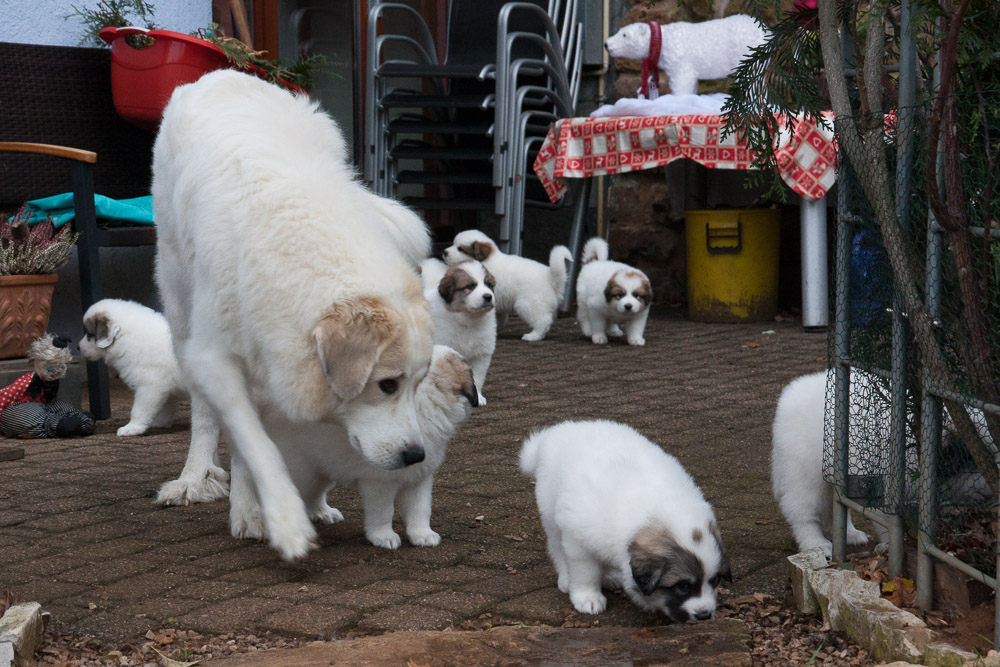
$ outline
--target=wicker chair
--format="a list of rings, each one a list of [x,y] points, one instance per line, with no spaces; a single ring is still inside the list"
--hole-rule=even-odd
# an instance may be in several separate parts
[[[153,134],[120,120],[113,108],[110,81],[110,56],[107,50],[6,43],[0,42],[0,135],[0,210],[13,210],[26,200],[73,190],[77,204],[76,230],[81,234],[78,244],[79,267],[83,310],[102,298],[99,248],[109,246],[155,245],[155,229],[147,226],[98,227],[94,218],[93,197],[95,190],[112,198],[128,198],[149,194]],[[87,369],[91,412],[101,420],[111,416],[107,367],[89,361]],[[71,179],[66,172],[64,161],[69,161]]]

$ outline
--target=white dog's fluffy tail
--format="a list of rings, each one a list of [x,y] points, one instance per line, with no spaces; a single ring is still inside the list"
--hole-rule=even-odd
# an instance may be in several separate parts
[[[607,241],[599,237],[594,237],[585,243],[582,253],[582,263],[585,264],[592,261],[607,261],[609,258],[609,247]]]
[[[553,289],[557,294],[561,295],[566,283],[567,277],[567,263],[571,263],[573,260],[572,254],[566,246],[562,245],[557,245],[552,248],[549,255],[550,278],[550,283]]]
[[[393,200],[381,197],[373,196],[372,200],[373,206],[377,214],[382,217],[386,224],[388,232],[397,244],[403,257],[416,268],[420,266],[421,262],[431,254],[431,241],[430,232],[427,226],[420,217],[407,207]]]
[[[539,451],[541,444],[541,433],[537,432],[531,434],[525,441],[520,454],[519,461],[519,468],[521,472],[527,476],[534,477],[537,470]]]

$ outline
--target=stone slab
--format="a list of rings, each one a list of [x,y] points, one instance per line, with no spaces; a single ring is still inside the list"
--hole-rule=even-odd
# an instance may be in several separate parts
[[[270,667],[279,663],[284,667],[327,667],[331,665],[350,665],[360,667],[397,667],[401,665],[432,665],[436,667],[477,665],[542,664],[588,667],[618,664],[667,665],[674,667],[742,666],[751,664],[749,650],[750,636],[745,624],[735,619],[724,619],[719,621],[638,629],[621,627],[559,628],[544,626],[502,626],[483,631],[429,632],[397,632],[359,639],[317,643],[300,648],[244,654],[211,661],[216,667]]]
[[[23,459],[25,455],[25,451],[24,448],[16,447],[0,447],[0,462],[5,461],[11,461]]]
[[[825,569],[829,564],[820,547],[816,547],[788,557],[789,572],[795,604],[800,613],[811,614],[820,614],[821,610],[808,579],[808,572]]]
[[[24,667],[33,664],[33,654],[42,641],[44,632],[44,624],[41,612],[41,605],[36,602],[28,602],[14,605],[8,608],[0,620],[0,644],[8,644],[12,646],[14,655],[13,662],[14,667]]]

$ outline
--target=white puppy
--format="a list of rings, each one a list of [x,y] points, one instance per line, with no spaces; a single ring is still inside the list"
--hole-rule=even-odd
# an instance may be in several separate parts
[[[563,290],[567,279],[567,262],[573,262],[572,255],[566,246],[556,244],[550,252],[548,267],[536,261],[501,252],[489,237],[477,230],[467,230],[456,235],[452,245],[444,250],[444,260],[449,266],[470,259],[480,261],[495,277],[498,285],[496,292],[498,313],[504,318],[513,311],[531,327],[531,331],[521,336],[524,341],[538,341],[544,339],[556,317]]]
[[[818,546],[828,559],[832,556],[831,530],[834,487],[824,479],[824,434],[833,433],[834,401],[827,399],[827,387],[832,385],[834,371],[822,371],[796,378],[785,387],[778,401],[773,425],[772,482],[774,495],[801,552]],[[849,444],[848,473],[883,479],[889,487],[891,427],[890,391],[887,382],[868,372],[853,367],[850,377],[848,417]],[[973,503],[987,501],[991,496],[988,484],[969,458],[966,447],[958,437],[951,416],[945,408],[942,418],[942,447],[939,453],[941,460],[950,462],[948,472],[939,470],[938,503]],[[918,444],[908,429],[905,444],[903,502],[916,505],[920,483]],[[983,447],[995,455],[996,449],[980,409],[966,408]],[[855,527],[848,512],[846,538],[847,545],[868,544],[868,535]],[[887,538],[884,529],[876,522],[873,527],[883,542]]]
[[[472,368],[479,393],[478,400],[480,405],[487,404],[482,390],[496,344],[495,280],[480,262],[470,260],[447,267],[435,286],[424,290],[424,294],[429,303],[434,326],[433,340],[435,344],[445,345],[455,349]],[[426,260],[425,265],[436,260]]]
[[[774,495],[801,551],[820,546],[827,558],[832,557],[832,544],[829,537],[832,524],[833,488],[823,478],[824,421],[828,414],[825,398],[828,372],[823,371],[797,378],[787,385],[779,398],[773,425],[772,482]],[[878,441],[889,442],[889,413],[875,414],[865,410],[860,400],[852,400],[848,420],[855,427],[865,427]],[[852,395],[858,399],[877,389],[876,381],[869,374],[854,370],[852,374]],[[849,545],[866,544],[868,535],[854,527],[848,513],[847,541]]]
[[[660,25],[662,39],[658,66],[669,78],[670,92],[678,95],[696,95],[699,79],[711,80],[728,76],[749,53],[751,49],[763,43],[767,35],[765,28],[752,16],[736,14],[728,17],[696,23],[678,22]],[[643,21],[624,26],[604,43],[609,54],[614,57],[645,60],[649,56],[650,26]]]
[[[421,462],[425,455],[416,412],[415,390],[430,364],[432,323],[414,264],[419,262],[426,230],[421,220],[399,205],[380,200],[362,187],[348,161],[345,142],[338,127],[314,102],[235,70],[219,70],[175,90],[166,109],[154,147],[152,187],[158,234],[156,276],[180,368],[192,391],[192,445],[181,481],[194,486],[209,472],[220,422],[238,457],[245,463],[261,502],[264,529],[231,512],[230,529],[235,536],[266,536],[287,561],[302,557],[314,545],[315,533],[304,504],[261,420],[266,413],[295,422],[336,422],[346,429],[351,444],[373,465],[390,470]]]
[[[164,428],[172,425],[180,402],[188,397],[182,385],[179,369],[172,349],[169,326],[163,315],[141,304],[131,301],[115,299],[104,299],[92,305],[83,316],[85,336],[79,343],[81,354],[89,361],[104,361],[111,372],[117,375],[135,393],[128,423],[117,430],[117,436],[143,435],[149,428]]]
[[[602,345],[608,343],[608,335],[622,335],[622,326],[629,345],[645,345],[644,331],[652,298],[652,292],[648,279],[644,273],[626,264],[609,260],[608,245],[603,239],[594,237],[585,244],[582,255],[583,264],[577,280],[577,319],[584,335],[590,337],[593,343]]]
[[[601,590],[602,584],[622,588],[635,604],[648,611],[659,610],[676,621],[710,619],[715,613],[717,587],[723,579],[731,579],[729,562],[711,506],[679,462],[629,426],[608,421],[565,422],[532,434],[525,442],[520,457],[520,470],[536,480],[536,496],[550,555],[558,575],[558,590],[568,594],[576,610],[593,615],[604,611],[607,601]]]
[[[392,471],[372,465],[350,443],[347,433],[338,425],[293,423],[286,420],[266,422],[268,431],[280,448],[290,474],[314,520],[329,524],[343,520],[342,513],[326,504],[327,492],[336,485],[358,488],[363,503],[366,538],[376,546],[391,549],[399,547],[402,541],[392,527],[394,504],[398,501],[410,543],[417,546],[436,546],[442,538],[430,527],[433,475],[444,461],[447,445],[459,425],[476,405],[477,393],[470,368],[455,351],[435,344],[430,369],[416,389],[417,414],[426,453],[424,460],[408,467]],[[233,458],[233,481],[231,499],[235,512],[244,515],[244,522],[261,525],[262,520],[258,498],[245,466],[238,455]]]

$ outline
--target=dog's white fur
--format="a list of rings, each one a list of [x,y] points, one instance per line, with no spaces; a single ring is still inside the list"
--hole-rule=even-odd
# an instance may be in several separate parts
[[[471,367],[479,393],[478,400],[481,406],[486,404],[483,388],[496,344],[495,280],[480,262],[473,260],[458,263],[445,269],[433,287],[427,287],[427,282],[438,268],[436,259],[428,259],[421,265],[425,288],[424,295],[429,303],[434,326],[433,340],[436,345],[446,345],[456,350]]]
[[[800,551],[819,547],[827,558],[832,557],[832,544],[829,538],[832,523],[833,487],[823,479],[823,455],[824,425],[828,410],[825,399],[828,372],[822,371],[797,378],[787,385],[779,398],[773,424],[772,469],[772,483],[774,495],[791,529]],[[873,380],[868,374],[855,370],[852,374],[852,399],[849,411],[849,422],[855,426],[873,430],[872,435],[880,441],[889,442],[889,415],[887,411],[876,414],[864,409],[861,398],[874,390]],[[869,539],[865,533],[855,528],[848,513],[847,543],[851,545],[866,544]]]
[[[752,49],[765,41],[768,31],[752,16],[737,14],[728,17],[696,23],[680,22],[661,24],[661,50],[657,65],[669,78],[670,91],[676,95],[697,94],[697,81],[727,77]],[[624,26],[604,43],[612,57],[644,60],[649,56],[650,28],[646,22],[638,22]]]
[[[183,386],[178,366],[172,349],[169,326],[162,314],[134,301],[115,299],[103,299],[90,306],[83,317],[85,336],[79,342],[81,354],[89,361],[104,361],[110,371],[118,376],[134,394],[129,422],[117,430],[117,436],[143,435],[149,428],[162,428],[172,426],[180,403],[187,398],[187,392]]]
[[[677,620],[710,618],[714,613],[719,579],[729,577],[729,565],[710,504],[678,461],[630,427],[609,421],[585,422],[565,422],[532,434],[525,442],[520,457],[520,471],[535,478],[538,507],[548,543],[548,551],[557,572],[559,590],[569,594],[572,604],[581,613],[595,614],[604,611],[607,601],[601,590],[602,584],[622,588],[635,604],[646,610],[659,610]],[[686,580],[690,588],[683,596],[677,587]]]
[[[444,261],[450,265],[470,259],[478,260],[494,275],[497,283],[496,294],[498,316],[505,317],[513,311],[531,327],[531,331],[521,336],[524,341],[538,341],[544,339],[556,317],[563,290],[567,279],[567,263],[573,261],[572,255],[566,246],[556,245],[550,251],[548,266],[529,259],[501,252],[490,238],[478,230],[467,230],[456,235],[452,245],[445,249],[443,255]]]
[[[156,276],[180,368],[192,391],[192,445],[181,481],[196,484],[211,466],[220,422],[237,454],[245,462],[259,497],[270,544],[288,561],[304,556],[315,544],[315,531],[277,447],[264,430],[261,417],[269,413],[296,422],[336,422],[345,427],[351,443],[371,464],[391,470],[424,456],[414,394],[430,363],[432,323],[413,264],[422,260],[426,230],[421,220],[401,206],[381,200],[362,187],[349,163],[340,128],[312,102],[234,70],[219,70],[175,90],[165,112],[154,147],[153,193],[158,235]],[[231,531],[238,537],[248,528],[231,515]]]
[[[435,344],[430,369],[416,389],[417,413],[427,457],[418,464],[391,471],[371,465],[350,443],[346,431],[337,424],[295,423],[282,419],[266,421],[267,430],[281,450],[285,464],[313,519],[328,524],[343,520],[343,514],[328,505],[326,495],[336,485],[358,488],[362,499],[366,538],[377,547],[397,549],[402,541],[391,527],[396,500],[405,523],[407,538],[414,546],[437,546],[442,538],[430,527],[433,477],[445,458],[447,445],[460,423],[469,415],[476,392],[470,368],[453,349]],[[233,512],[248,528],[244,536],[262,539],[266,533],[257,495],[242,459],[236,454],[233,459],[233,480],[231,500]]]
[[[772,483],[774,495],[801,551],[818,547],[828,559],[832,556],[831,532],[832,528],[833,487],[823,478],[824,434],[833,430],[834,402],[826,398],[827,387],[833,384],[833,371],[823,371],[796,378],[786,386],[778,400],[773,426],[772,461]],[[892,434],[889,389],[879,377],[853,367],[850,374],[848,425],[850,436],[848,459],[849,470],[887,477],[892,466],[888,456]],[[960,466],[939,479],[938,502],[959,503],[987,502],[991,496],[989,486],[982,474],[973,467],[966,469]],[[906,480],[917,479],[917,483],[906,482],[903,491],[904,502],[915,505],[920,486],[918,448],[915,438],[907,431],[904,458]],[[966,451],[961,441],[954,442],[955,426],[946,408],[942,416],[942,452],[955,448],[943,456],[954,461]],[[966,407],[983,447],[995,452],[996,448],[980,409]],[[848,512],[846,539],[848,545],[868,544],[868,535],[855,527]],[[881,542],[887,540],[887,532],[876,522],[873,527]]]
[[[622,327],[628,344],[640,346],[645,345],[644,332],[652,298],[652,292],[648,278],[642,271],[623,263],[609,260],[608,243],[601,238],[596,237],[589,240],[584,246],[582,254],[582,265],[577,281],[577,319],[584,335],[590,337],[593,343],[602,345],[608,343],[608,335],[622,335]]]

